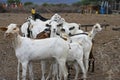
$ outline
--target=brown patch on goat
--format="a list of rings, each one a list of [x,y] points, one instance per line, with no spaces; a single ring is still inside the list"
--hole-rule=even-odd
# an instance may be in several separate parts
[[[44,31],[40,33],[36,36],[36,39],[40,39],[49,38],[50,37],[50,33]]]
[[[63,37],[60,38],[65,39],[63,40],[67,41],[67,38]]]

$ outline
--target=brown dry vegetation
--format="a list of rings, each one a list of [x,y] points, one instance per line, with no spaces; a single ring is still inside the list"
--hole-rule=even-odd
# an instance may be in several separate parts
[[[111,25],[106,28],[108,29],[104,29],[103,27],[103,30],[95,36],[95,43],[93,53],[96,60],[95,61],[95,72],[93,73],[88,73],[88,79],[86,80],[120,80],[120,43],[120,31],[113,31],[112,28],[118,26],[116,27],[120,27],[120,15],[97,15],[87,14],[69,13],[60,13],[61,16],[68,22],[74,22],[84,24],[95,24],[96,22],[101,23],[103,23],[105,19],[105,21]],[[11,41],[4,39],[4,32],[0,31],[0,80],[16,80],[17,72],[17,59],[15,56],[14,50],[13,49],[11,45]],[[11,23],[23,24],[25,22],[25,18],[29,16],[31,14],[20,14],[22,13],[17,14],[7,13],[3,13],[5,14],[0,14],[0,26],[5,26],[5,27]],[[34,62],[34,68],[35,80],[40,80],[41,76],[40,66],[39,62]],[[47,18],[50,18],[54,13],[52,14],[40,14],[43,16]],[[74,74],[74,70],[75,69],[71,70],[71,74]],[[73,76],[71,76],[71,80],[73,80]],[[78,77],[81,78],[81,75]],[[91,30],[91,28],[88,29]],[[112,79],[109,78],[112,77]],[[83,27],[82,29],[84,29]]]

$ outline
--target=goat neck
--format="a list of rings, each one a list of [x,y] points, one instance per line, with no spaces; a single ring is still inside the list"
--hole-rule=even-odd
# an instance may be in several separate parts
[[[93,26],[92,30],[90,31],[88,35],[91,39],[92,40],[99,31],[98,32],[96,28],[95,30],[95,26],[97,25]]]
[[[15,35],[12,41],[13,47],[15,49],[16,49],[20,47],[21,43],[21,36],[19,35],[16,36]]]

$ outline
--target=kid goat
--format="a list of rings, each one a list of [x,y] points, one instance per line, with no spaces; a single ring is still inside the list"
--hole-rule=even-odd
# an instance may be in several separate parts
[[[58,62],[61,72],[62,70],[62,75],[64,76],[64,80],[67,80],[67,74],[68,76],[67,70],[65,64],[67,57],[69,49],[69,44],[61,38],[49,38],[45,39],[35,40],[25,37],[21,37],[19,34],[19,27],[18,29],[17,24],[11,24],[7,27],[0,28],[1,30],[6,31],[5,34],[5,35],[7,38],[11,38],[13,43],[13,45],[17,59],[18,59],[18,75],[17,80],[19,80],[19,67],[21,62],[22,66],[22,80],[26,80],[27,65],[30,64],[31,59],[32,60],[39,60],[50,59],[54,59]]]

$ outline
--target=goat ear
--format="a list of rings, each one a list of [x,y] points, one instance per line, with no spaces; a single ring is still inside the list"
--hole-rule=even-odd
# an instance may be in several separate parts
[[[51,25],[47,24],[46,23],[46,27],[51,27]]]
[[[7,27],[0,27],[0,30],[5,31],[7,30]]]

